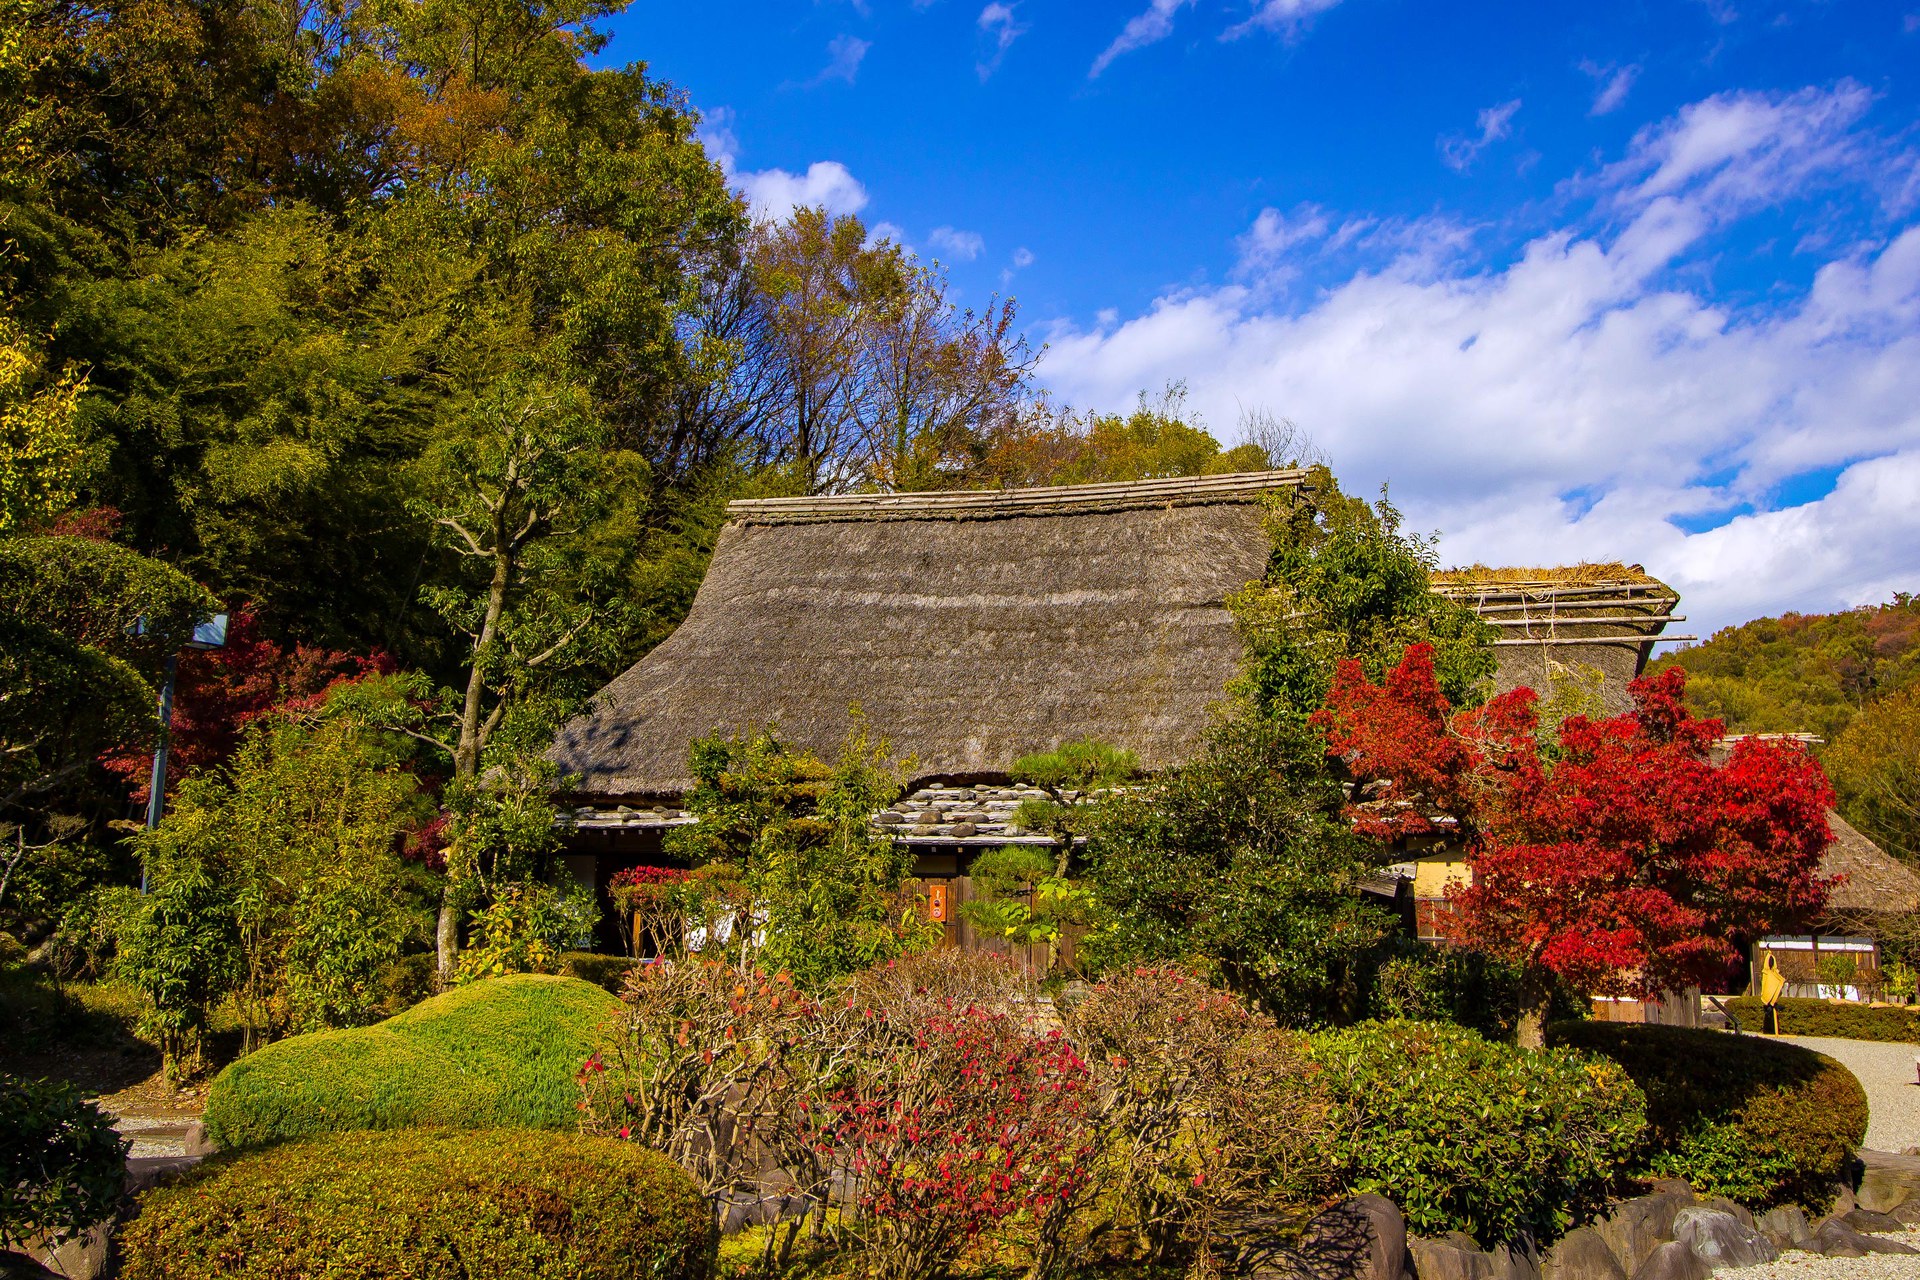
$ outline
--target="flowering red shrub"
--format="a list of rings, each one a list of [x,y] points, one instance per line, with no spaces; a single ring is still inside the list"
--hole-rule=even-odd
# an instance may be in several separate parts
[[[1453,895],[1465,930],[1478,944],[1520,962],[1532,978],[1522,1040],[1536,1042],[1548,970],[1596,994],[1649,996],[1695,984],[1711,989],[1724,981],[1735,938],[1792,929],[1822,908],[1831,885],[1817,871],[1832,836],[1824,817],[1833,795],[1820,766],[1796,743],[1742,739],[1722,767],[1708,758],[1722,724],[1693,718],[1681,703],[1686,673],[1676,668],[1629,685],[1635,709],[1609,720],[1569,717],[1553,734],[1541,731],[1532,690],[1514,690],[1471,712],[1452,716],[1433,679],[1430,649],[1414,645],[1381,685],[1373,685],[1355,663],[1344,664],[1326,705],[1312,718],[1358,785],[1351,813],[1359,829],[1382,840],[1457,825],[1473,881]]]
[[[623,936],[631,953],[638,954],[643,937],[649,944],[654,955],[666,955],[678,935],[685,907],[680,891],[691,875],[684,869],[654,866],[637,866],[619,870],[608,879],[608,891],[623,921]]]
[[[873,1066],[850,1074],[846,1083],[801,1117],[803,1132],[822,1154],[832,1152],[852,1176],[859,1214],[850,1231],[863,1244],[871,1270],[891,1280],[910,1280],[943,1274],[962,1250],[990,1229],[1022,1212],[1042,1217],[1055,1204],[1072,1202],[1084,1182],[1093,1146],[1085,1119],[1089,1098],[1087,1065],[1059,1031],[1039,1037],[1024,1032],[1004,1014],[956,1008],[918,1022],[908,1033],[890,1038]]]

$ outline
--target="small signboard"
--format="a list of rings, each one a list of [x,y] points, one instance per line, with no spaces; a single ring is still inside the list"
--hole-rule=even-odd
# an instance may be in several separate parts
[[[947,885],[935,883],[927,887],[928,917],[931,921],[945,923],[948,917]]]

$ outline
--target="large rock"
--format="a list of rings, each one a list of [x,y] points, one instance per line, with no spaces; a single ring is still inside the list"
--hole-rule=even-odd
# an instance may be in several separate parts
[[[1678,1211],[1692,1203],[1691,1197],[1665,1192],[1641,1197],[1621,1203],[1606,1218],[1595,1224],[1595,1229],[1606,1242],[1629,1276],[1635,1275],[1643,1262],[1662,1244],[1672,1240],[1672,1224]]]
[[[1863,1167],[1856,1197],[1859,1207],[1882,1213],[1890,1213],[1910,1203],[1920,1200],[1920,1157],[1862,1149],[1858,1154]]]
[[[1769,1210],[1757,1220],[1756,1226],[1778,1249],[1799,1248],[1810,1248],[1813,1240],[1813,1231],[1804,1211],[1797,1205],[1788,1204]]]
[[[1684,1243],[1677,1240],[1660,1245],[1651,1252],[1633,1273],[1632,1280],[1708,1280],[1712,1270]]]
[[[1920,1254],[1920,1250],[1899,1242],[1860,1233],[1847,1225],[1843,1220],[1829,1218],[1820,1224],[1815,1232],[1813,1248],[1826,1256],[1843,1256],[1856,1257],[1871,1253],[1902,1254]]]
[[[1754,1216],[1746,1207],[1733,1200],[1720,1196],[1716,1196],[1703,1201],[1705,1207],[1729,1214],[1751,1229],[1756,1225]]]
[[[1711,1269],[1734,1268],[1756,1265],[1776,1260],[1778,1250],[1765,1236],[1730,1213],[1703,1206],[1695,1206],[1679,1209],[1673,1224],[1674,1241],[1686,1246]]]
[[[1288,1260],[1295,1265],[1285,1268],[1291,1273],[1323,1280],[1400,1280],[1406,1267],[1408,1244],[1404,1219],[1396,1206],[1382,1196],[1369,1194],[1351,1198],[1315,1216],[1305,1227]]]
[[[1497,1280],[1494,1259],[1470,1242],[1464,1245],[1452,1239],[1429,1239],[1413,1237],[1407,1243],[1417,1280]]]
[[[1864,1233],[1886,1233],[1904,1231],[1907,1225],[1893,1215],[1857,1207],[1853,1210],[1842,1216],[1840,1220],[1853,1229]]]
[[[1563,1236],[1546,1255],[1543,1267],[1544,1280],[1627,1280],[1626,1272],[1605,1239],[1591,1227],[1579,1227]]]

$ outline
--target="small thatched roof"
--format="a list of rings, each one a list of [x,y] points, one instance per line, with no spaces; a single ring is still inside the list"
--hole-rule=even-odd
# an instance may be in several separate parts
[[[1475,610],[1486,621],[1498,627],[1496,685],[1501,692],[1524,685],[1548,695],[1558,681],[1579,685],[1582,669],[1597,671],[1603,679],[1597,692],[1607,712],[1627,710],[1626,685],[1642,672],[1657,638],[1686,639],[1661,635],[1668,623],[1685,619],[1671,612],[1679,597],[1673,590],[1637,566],[1609,563],[1549,568],[1492,568],[1478,565],[1434,574],[1435,590]]]
[[[1835,888],[1829,902],[1829,911],[1875,914],[1896,914],[1920,910],[1920,875],[1884,851],[1836,812],[1829,810],[1827,816],[1835,838],[1822,860],[1820,870],[1824,876],[1843,876],[1845,881]]]
[[[1019,757],[1087,735],[1133,750],[1148,769],[1176,763],[1194,749],[1243,652],[1223,599],[1264,573],[1269,551],[1260,497],[1300,486],[1304,472],[1279,471],[1102,485],[974,493],[855,496],[735,502],[689,616],[665,642],[611,684],[559,736],[552,757],[587,797],[674,796],[687,790],[689,742],[708,733],[774,727],[789,741],[831,757],[848,731],[854,703],[919,777],[994,777]]]

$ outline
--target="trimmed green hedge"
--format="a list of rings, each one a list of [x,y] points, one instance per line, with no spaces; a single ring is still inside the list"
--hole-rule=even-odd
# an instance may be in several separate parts
[[[481,981],[436,996],[375,1026],[302,1035],[273,1043],[229,1066],[214,1080],[204,1118],[210,1138],[226,1147],[243,1147],[321,1132],[418,1126],[567,1128],[577,1122],[576,1070],[593,1048],[600,1025],[621,1007],[618,999],[597,986],[567,977],[518,975]]]
[[[1784,999],[1779,1002],[1779,1033],[1784,1035],[1843,1038],[1870,1041],[1920,1044],[1920,1016],[1905,1009],[1810,999]],[[1739,1020],[1743,1031],[1756,1033],[1764,1027],[1763,1003],[1756,997],[1739,997],[1724,1002]]]
[[[179,1182],[149,1193],[120,1237],[125,1280],[190,1280],[241,1275],[273,1280],[326,1276],[336,1280],[492,1278],[503,1280],[709,1280],[718,1244],[712,1214],[691,1177],[654,1152],[615,1140],[520,1130],[439,1130],[325,1135],[256,1152],[216,1156]]]
[[[1652,1176],[1682,1178],[1703,1194],[1726,1196],[1759,1211],[1788,1201],[1822,1209],[1866,1132],[1869,1106],[1858,1080],[1840,1063],[1805,1048],[1760,1037],[1673,1027],[1589,1022],[1552,1024],[1548,1029],[1549,1042],[1604,1054],[1624,1067],[1647,1097],[1648,1131],[1637,1169]]]
[[[1645,1125],[1644,1100],[1625,1072],[1611,1062],[1567,1050],[1528,1051],[1486,1040],[1464,1028],[1439,1023],[1381,1022],[1313,1035],[1309,1044],[1327,1085],[1348,1116],[1334,1141],[1333,1162],[1348,1190],[1384,1194],[1401,1207],[1410,1229],[1429,1236],[1460,1229],[1489,1245],[1530,1232],[1542,1242],[1556,1237],[1603,1204],[1618,1169],[1635,1151]]]
[[[568,952],[559,956],[559,970],[562,974],[595,984],[615,994],[620,993],[629,974],[642,965],[642,960],[626,956],[585,952]]]

